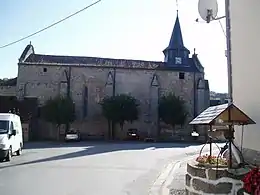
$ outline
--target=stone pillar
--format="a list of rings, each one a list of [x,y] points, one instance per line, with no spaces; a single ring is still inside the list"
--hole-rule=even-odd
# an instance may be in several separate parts
[[[27,94],[25,94],[26,92],[26,84],[19,84],[21,85],[17,86],[17,99],[19,100],[23,100],[25,95]]]

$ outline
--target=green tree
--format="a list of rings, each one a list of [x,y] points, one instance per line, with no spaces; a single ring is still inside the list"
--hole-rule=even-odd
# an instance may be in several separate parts
[[[56,96],[55,98],[47,100],[41,110],[41,116],[47,121],[55,125],[57,125],[56,126],[58,130],[58,136],[59,138],[60,130],[60,126],[63,124],[72,123],[75,119],[75,110],[73,101],[69,98],[61,96]]]
[[[183,125],[187,119],[188,113],[186,109],[185,101],[178,96],[172,93],[169,94],[161,97],[159,101],[159,118],[165,123],[172,126],[173,130],[175,130],[175,126],[178,125]]]
[[[101,103],[103,116],[107,119],[108,123],[109,130],[111,138],[114,138],[114,130],[111,126],[112,123],[120,125],[120,129],[123,130],[124,125],[126,121],[131,122],[138,120],[138,116],[139,112],[138,108],[139,104],[138,104],[136,99],[133,97],[129,95],[123,94],[104,98]]]

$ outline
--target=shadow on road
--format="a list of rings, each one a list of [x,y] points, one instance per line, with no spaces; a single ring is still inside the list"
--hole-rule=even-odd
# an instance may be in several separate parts
[[[161,148],[168,147],[187,147],[193,145],[201,145],[201,143],[195,143],[188,142],[190,143],[180,142],[160,142],[150,142],[130,141],[109,141],[105,142],[99,141],[84,141],[80,142],[29,142],[25,143],[24,148],[25,149],[37,149],[56,148],[66,148],[71,147],[69,148],[78,147],[86,147],[90,145],[101,146],[105,145],[110,146],[116,145],[125,148],[130,148],[130,150],[133,148],[137,148],[141,147],[140,149],[144,149],[143,147],[148,147],[146,146],[153,147],[157,147]]]
[[[100,154],[103,153],[108,153],[117,151],[130,150],[143,150],[149,148],[153,149],[166,148],[185,148],[196,144],[170,143],[134,143],[136,144],[130,143],[119,144],[107,143],[100,144],[74,143],[70,143],[68,144],[63,144],[59,146],[57,144],[51,145],[47,147],[43,147],[44,148],[72,147],[83,147],[83,149],[79,151],[71,152],[72,153],[63,154],[47,158],[40,159],[16,164],[10,164],[5,166],[1,166],[0,169],[24,165],[28,165],[38,163],[53,161],[59,160],[70,159],[87,156]],[[32,143],[31,148],[34,148]],[[36,148],[40,149],[40,146]],[[46,144],[41,145],[46,146]]]

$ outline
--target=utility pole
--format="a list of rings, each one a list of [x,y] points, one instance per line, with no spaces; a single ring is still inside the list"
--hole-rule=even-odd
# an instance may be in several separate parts
[[[232,78],[232,70],[231,51],[231,33],[230,14],[230,0],[225,0],[225,6],[226,24],[226,36],[227,54],[227,61],[228,79],[228,84],[229,106],[233,103],[233,99]],[[231,121],[232,120],[231,115],[230,108],[228,111],[228,120],[230,123],[228,126],[229,126],[229,138],[228,136],[229,144],[229,168],[232,168],[232,146],[234,137],[234,133],[233,124],[231,124]]]
[[[227,54],[227,61],[228,79],[228,88],[229,102],[230,104],[233,103],[233,94],[232,73],[232,69],[231,52],[231,32],[230,15],[230,0],[225,0],[226,24],[226,36]]]
[[[228,99],[229,99],[228,103],[228,107],[230,108],[230,107],[233,103],[233,91],[232,74],[232,70],[231,49],[231,24],[230,19],[231,21],[230,14],[230,0],[225,0],[225,16],[217,17],[216,19],[217,11],[217,7],[214,7],[212,3],[211,7],[210,4],[206,3],[209,0],[205,0],[203,1],[199,1],[199,10],[200,8],[204,9],[206,5],[207,6],[208,6],[206,20],[205,17],[204,13],[200,13],[201,17],[209,23],[213,20],[219,20],[223,18],[227,19],[226,20],[226,55],[227,59],[228,85]],[[229,133],[228,137],[229,147],[229,168],[232,168],[232,147],[234,136],[234,130],[233,123],[230,110],[229,108],[228,111],[228,119]],[[215,1],[217,5],[217,0],[215,0]],[[213,17],[213,13],[214,11],[214,15]]]

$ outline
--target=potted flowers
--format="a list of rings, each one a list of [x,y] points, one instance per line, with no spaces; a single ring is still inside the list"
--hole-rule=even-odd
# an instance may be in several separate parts
[[[224,158],[219,157],[215,156],[211,156],[206,154],[206,155],[201,156],[197,157],[196,162],[198,162],[198,166],[211,167],[216,167],[214,166],[223,167],[227,167],[228,163],[226,159]]]
[[[244,183],[244,184],[243,188],[246,193],[245,194],[247,193],[251,195],[260,195],[260,173],[259,168],[256,168],[252,169],[249,173],[248,172],[242,180]]]

